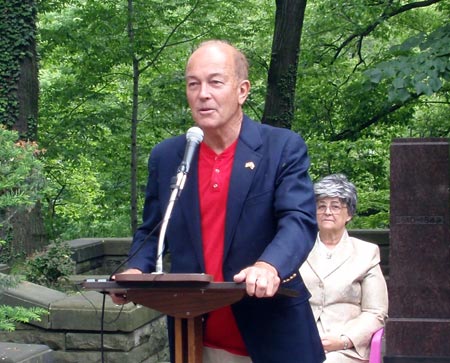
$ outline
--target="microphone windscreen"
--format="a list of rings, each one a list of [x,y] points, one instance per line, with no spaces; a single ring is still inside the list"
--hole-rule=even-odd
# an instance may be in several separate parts
[[[186,134],[186,139],[194,142],[197,144],[199,144],[203,139],[204,134],[200,127],[195,126],[190,128],[189,128]]]

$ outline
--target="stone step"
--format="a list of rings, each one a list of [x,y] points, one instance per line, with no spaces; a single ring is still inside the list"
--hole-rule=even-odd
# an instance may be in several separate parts
[[[48,346],[44,345],[30,344],[26,344],[8,343],[0,342],[0,362],[5,363],[54,363],[53,352]]]

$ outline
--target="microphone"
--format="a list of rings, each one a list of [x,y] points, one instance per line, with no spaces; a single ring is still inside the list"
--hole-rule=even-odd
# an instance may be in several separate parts
[[[186,136],[187,142],[183,159],[178,169],[178,173],[188,174],[192,160],[195,152],[198,146],[202,142],[204,134],[202,130],[199,127],[195,126],[187,130]]]
[[[156,265],[156,269],[155,273],[160,274],[163,270],[163,264],[162,257],[164,249],[164,240],[169,220],[171,216],[175,203],[183,190],[192,160],[195,152],[198,146],[203,139],[204,134],[200,128],[195,126],[188,129],[186,136],[187,142],[183,159],[177,171],[175,186],[172,185],[172,191],[162,222],[158,243],[158,248]]]

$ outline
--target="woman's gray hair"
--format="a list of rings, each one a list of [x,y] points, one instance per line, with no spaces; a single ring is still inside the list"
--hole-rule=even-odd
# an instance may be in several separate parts
[[[356,212],[357,198],[357,193],[356,188],[353,183],[350,182],[344,174],[332,174],[323,178],[316,183],[315,182],[314,188],[316,199],[317,200],[328,197],[338,197],[342,202],[346,204],[348,211],[348,215],[354,216]]]

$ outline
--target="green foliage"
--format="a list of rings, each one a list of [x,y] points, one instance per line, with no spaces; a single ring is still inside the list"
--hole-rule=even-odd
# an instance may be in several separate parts
[[[8,207],[29,206],[34,204],[38,198],[39,194],[43,187],[42,168],[42,162],[36,157],[40,152],[36,143],[32,142],[17,141],[18,137],[17,132],[7,130],[2,126],[0,126],[0,211],[4,211]]]
[[[314,181],[330,173],[343,172],[355,183],[359,194],[358,210],[350,228],[389,228],[389,149],[393,138],[410,137],[448,137],[450,133],[450,123],[448,101],[448,32],[449,8],[442,5],[419,8],[394,15],[406,2],[398,1],[376,3],[321,0],[308,4],[302,40],[297,93],[297,108],[293,128],[306,138],[311,158],[311,173]],[[418,96],[414,82],[419,82],[421,73],[428,74],[425,83],[434,78],[435,85],[441,84],[440,88],[434,86],[432,95],[422,93]],[[402,90],[408,91],[408,98],[401,98]],[[388,75],[389,66],[397,71]],[[400,76],[404,81],[394,80]]]
[[[2,273],[0,273],[0,290],[8,288],[12,288],[16,286],[21,281],[20,277],[10,275],[6,275]]]
[[[450,24],[445,24],[429,34],[420,33],[405,40],[401,45],[391,47],[392,53],[396,58],[388,61],[381,62],[375,67],[367,71],[370,81],[376,85],[380,83],[384,80],[389,80],[388,93],[388,100],[392,102],[398,102],[403,103],[407,101],[412,97],[423,95],[430,96],[440,91],[443,86],[444,81],[450,81]]]
[[[56,242],[46,247],[44,251],[36,253],[25,261],[24,271],[25,277],[28,281],[42,285],[52,288],[62,287],[67,281],[69,276],[75,273],[75,263],[71,256],[72,252],[67,243],[60,242]]]
[[[55,213],[47,217],[48,229],[52,237],[59,236],[63,239],[71,239],[72,236],[87,235],[94,235],[99,231],[105,230],[102,226],[103,222],[108,223],[104,219],[106,201],[108,198],[102,188],[102,183],[98,175],[95,171],[92,161],[87,159],[85,155],[79,155],[77,160],[65,159],[67,160],[55,160],[50,158],[46,158],[46,171],[49,178],[49,188],[46,195],[48,208],[47,213]],[[110,175],[103,183],[113,183],[115,175]],[[123,176],[117,174],[117,178],[122,178]],[[80,226],[84,226],[82,231]]]
[[[0,330],[9,331],[14,331],[17,323],[28,323],[32,321],[41,321],[41,316],[49,313],[48,311],[42,308],[32,307],[34,308],[26,308],[19,306],[15,307],[6,305],[0,305]]]
[[[10,236],[9,231],[8,220],[3,218],[5,218],[7,209],[10,213],[13,208],[24,207],[34,205],[42,188],[42,163],[35,157],[39,151],[35,143],[29,143],[21,141],[17,141],[18,137],[17,132],[6,130],[4,126],[0,125],[0,228],[1,226],[0,240],[1,262],[10,262],[11,257],[11,253],[9,241]],[[28,322],[32,320],[40,320],[40,316],[47,310],[35,308],[29,309],[21,307],[13,307],[5,305],[0,305],[0,330],[4,330],[11,331],[15,329],[15,324],[19,322]],[[16,286],[18,279],[14,277],[0,274],[0,289],[10,288]]]
[[[389,222],[389,183],[386,177],[389,173],[389,139],[380,137],[376,139],[364,137],[353,142],[346,140],[331,143],[324,140],[311,142],[309,150],[312,165],[311,174],[314,182],[326,175],[334,173],[344,173],[356,186],[358,193],[358,200],[357,213],[352,222],[352,228],[388,228]]]
[[[23,59],[30,56],[28,53],[30,44],[35,41],[36,34],[35,21],[37,10],[34,0],[2,0],[0,3],[0,108],[0,123],[10,128],[14,125],[18,117],[18,101],[17,84],[19,77],[20,64]]]
[[[14,212],[22,208],[33,207],[44,191],[45,183],[43,175],[43,166],[41,161],[36,157],[41,153],[36,143],[32,142],[18,141],[18,132],[6,130],[4,126],[0,124],[0,250],[1,254],[0,261],[7,262],[12,256],[13,251],[11,251],[9,241],[12,233],[8,221]]]
[[[7,221],[0,225],[0,232],[1,230],[0,237],[0,263],[10,265],[18,261],[22,261],[25,257],[25,252],[19,248],[15,248],[12,243],[13,235],[13,228]]]
[[[70,239],[85,236],[126,236],[130,234],[130,153],[133,77],[132,61],[137,61],[139,72],[137,126],[137,175],[140,197],[142,197],[147,175],[147,158],[152,146],[166,137],[184,132],[192,122],[185,98],[183,73],[186,59],[191,50],[199,41],[209,38],[226,38],[244,50],[250,61],[252,90],[244,111],[257,120],[263,112],[274,22],[275,2],[270,0],[212,2],[169,0],[133,0],[134,12],[129,15],[126,1],[103,1],[41,0],[39,4],[40,108],[40,144],[46,148],[45,169],[51,188],[46,194],[46,218],[54,238]],[[293,129],[304,137],[310,149],[312,177],[316,179],[330,172],[345,172],[356,185],[360,195],[357,215],[351,224],[361,227],[389,227],[389,146],[393,137],[449,137],[450,119],[448,103],[448,24],[450,7],[448,1],[399,13],[406,1],[379,2],[332,0],[308,2],[302,37]],[[126,30],[131,23],[134,32],[132,40]]]
[[[370,135],[373,125],[381,125],[375,132],[380,133],[382,127],[396,125],[406,126],[403,132],[390,136],[399,137],[409,128],[415,128],[414,113],[431,102],[441,113],[445,108],[447,89],[444,84],[447,78],[444,71],[437,71],[449,60],[448,53],[448,10],[432,7],[420,8],[393,15],[401,10],[403,5],[401,1],[373,3],[369,6],[363,2],[330,1],[324,0],[307,7],[309,16],[304,27],[303,41],[299,74],[300,86],[298,95],[299,103],[296,128],[306,135],[320,135],[331,141],[350,139],[354,140],[365,135]],[[414,90],[407,82],[423,79],[420,74],[433,73],[431,84],[435,86],[442,82],[442,88],[432,88],[442,93],[439,103],[424,98],[405,97],[405,92]],[[387,79],[382,71],[393,73]],[[448,136],[446,134],[428,136]]]
[[[36,321],[41,321],[41,316],[48,313],[48,311],[44,309],[40,308],[34,308],[14,307],[6,305],[0,305],[0,331],[4,330],[9,331],[15,330],[16,324],[19,323],[27,323],[33,320]],[[15,288],[20,281],[20,278],[3,274],[0,273],[0,294],[4,289],[11,288]]]
[[[151,1],[133,1],[134,11],[131,19],[135,30],[132,43],[127,34],[127,2],[95,1],[79,2],[61,1],[55,9],[47,6],[47,1],[41,1],[39,19],[39,52],[41,56],[40,79],[40,140],[47,151],[45,155],[46,171],[51,189],[46,195],[46,219],[52,238],[68,239],[96,235],[121,237],[130,235],[130,148],[133,78],[132,60],[134,56],[139,62],[139,84],[137,149],[139,198],[142,198],[147,174],[147,158],[152,147],[166,137],[182,133],[190,127],[192,122],[185,97],[184,82],[184,68],[187,57],[193,47],[202,38],[216,37],[234,39],[250,54],[260,77],[266,77],[266,66],[271,40],[270,32],[259,34],[256,30],[264,26],[272,26],[274,4],[270,1],[245,3],[235,0],[221,3],[220,8],[214,3],[191,1]],[[249,112],[254,115],[262,112],[261,101],[264,97],[264,82],[257,78],[253,89]],[[243,24],[236,27],[223,26],[230,23]],[[139,214],[143,200],[139,200]]]

